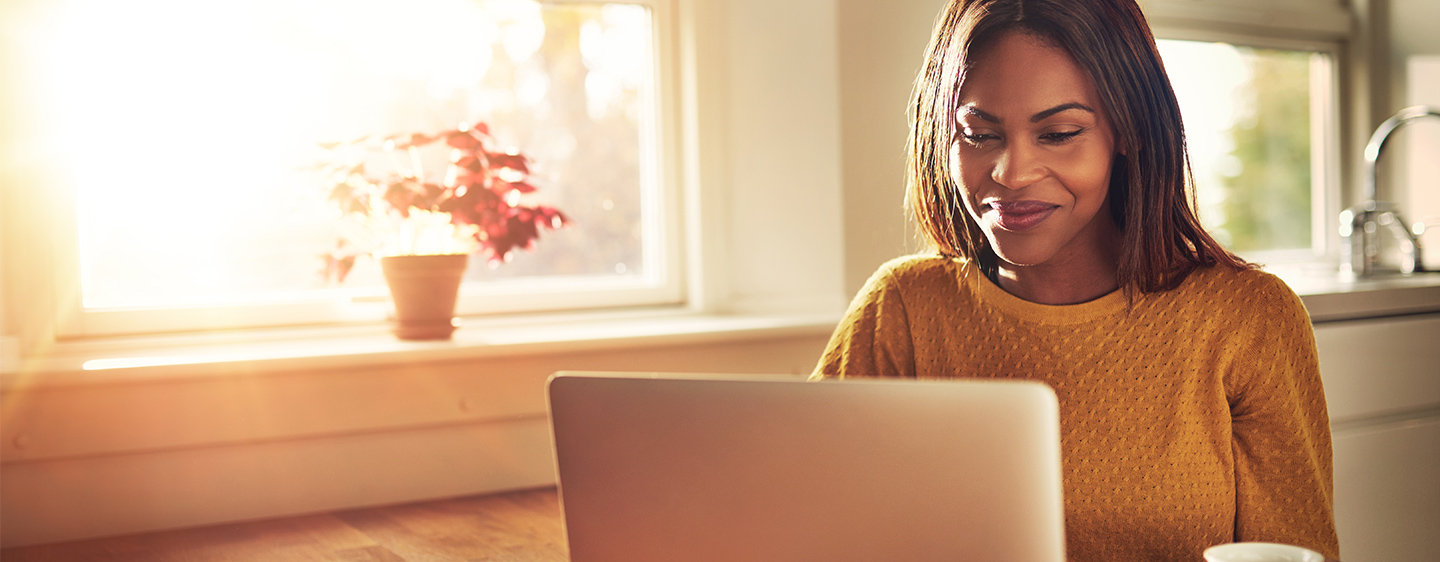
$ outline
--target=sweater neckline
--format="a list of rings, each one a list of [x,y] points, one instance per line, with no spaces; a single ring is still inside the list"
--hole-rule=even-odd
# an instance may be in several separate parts
[[[974,262],[963,262],[961,269],[962,281],[978,298],[982,305],[988,306],[1016,319],[1040,324],[1063,325],[1086,323],[1102,317],[1113,315],[1124,311],[1127,305],[1122,291],[1118,289],[1091,301],[1066,305],[1048,305],[1025,300],[1009,293],[986,277],[979,267]]]

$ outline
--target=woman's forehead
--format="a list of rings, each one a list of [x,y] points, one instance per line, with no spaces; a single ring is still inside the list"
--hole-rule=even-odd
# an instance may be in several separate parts
[[[958,95],[957,107],[979,109],[980,113],[1004,119],[1020,116],[1027,118],[1051,108],[1067,104],[1078,104],[1098,111],[1100,107],[1099,97],[1092,79],[1067,51],[1046,38],[1018,31],[1005,33],[973,55]]]

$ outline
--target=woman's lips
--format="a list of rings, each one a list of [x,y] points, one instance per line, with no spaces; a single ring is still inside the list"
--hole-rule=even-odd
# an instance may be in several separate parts
[[[1036,201],[1026,201],[1006,202],[992,201],[987,204],[991,212],[995,213],[996,217],[995,221],[1001,229],[1014,232],[1021,232],[1034,228],[1051,215],[1060,206],[1048,203]]]

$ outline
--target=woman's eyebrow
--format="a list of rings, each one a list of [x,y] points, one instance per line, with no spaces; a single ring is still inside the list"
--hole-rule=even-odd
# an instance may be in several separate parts
[[[1037,113],[1030,118],[1030,123],[1037,123],[1064,111],[1075,109],[1086,111],[1094,114],[1095,112],[1092,108],[1077,102],[1070,102],[1053,107]]]
[[[1073,110],[1080,110],[1095,113],[1093,109],[1079,102],[1068,102],[1042,111],[1035,114],[1028,120],[1032,123],[1037,123],[1064,111]],[[997,124],[1003,124],[1003,119],[978,108],[973,104],[966,104],[960,108],[961,115],[973,115],[985,121]]]
[[[1003,123],[1003,119],[977,108],[974,104],[966,104],[960,108],[962,115],[973,115],[978,117],[981,119],[992,123],[999,124]]]

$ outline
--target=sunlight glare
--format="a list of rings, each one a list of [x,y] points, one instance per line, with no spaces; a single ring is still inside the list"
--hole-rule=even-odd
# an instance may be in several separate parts
[[[63,8],[60,28],[41,45],[49,71],[45,117],[72,148],[72,176],[78,193],[82,257],[82,274],[87,306],[105,306],[106,297],[95,291],[95,279],[116,267],[139,268],[179,286],[209,293],[239,291],[232,254],[255,244],[260,226],[273,224],[284,211],[317,205],[312,188],[295,173],[313,158],[314,144],[400,128],[400,124],[352,119],[354,115],[377,114],[398,95],[388,84],[396,79],[423,80],[430,97],[445,98],[480,81],[490,67],[496,25],[481,3],[465,0],[386,1],[276,0],[241,3],[199,3],[182,0],[141,0],[119,3],[96,0],[74,0]],[[544,96],[543,84],[531,85],[532,95]]]
[[[1222,176],[1234,172],[1238,162],[1231,153],[1234,149],[1232,137],[1227,133],[1244,115],[1237,92],[1251,81],[1249,68],[1238,50],[1229,44],[1187,41],[1159,40],[1158,45],[1181,108],[1188,151],[1198,183],[1217,184]],[[1218,222],[1223,222],[1223,190],[1200,190],[1197,194],[1197,203],[1202,210],[1201,215]]]
[[[542,45],[545,35],[545,25],[541,15],[541,5],[533,0],[500,0],[490,2],[487,6],[493,18],[501,22],[501,43],[507,55],[513,62],[518,63],[526,61],[538,51]]]
[[[331,185],[317,171],[325,142],[376,141],[391,134],[441,131],[462,123],[488,122],[498,142],[519,144],[544,162],[540,198],[561,200],[604,187],[571,187],[567,167],[594,169],[571,160],[617,160],[594,149],[596,134],[649,151],[648,130],[634,109],[653,102],[653,25],[646,6],[618,7],[597,2],[543,3],[532,0],[253,0],[219,3],[188,0],[48,0],[30,3],[23,33],[12,34],[27,79],[13,84],[32,117],[44,146],[64,147],[53,166],[57,188],[65,190],[63,210],[74,213],[82,303],[85,309],[132,309],[332,298],[339,288],[324,260],[353,249],[360,258],[342,290],[369,295],[385,291],[370,246],[336,246],[340,234],[376,225],[345,225],[326,201]],[[567,257],[589,242],[564,232],[544,249],[567,258],[523,264],[486,279],[606,271],[620,257],[639,265],[626,222],[587,224],[626,241],[607,256],[580,260]],[[607,180],[634,192],[615,208],[636,209],[638,197],[652,197],[641,168],[650,165],[627,149],[616,164],[624,173]],[[416,240],[406,246],[469,251],[446,240]],[[576,52],[581,23],[589,22],[586,54]],[[414,170],[419,164],[401,149],[398,170]],[[443,157],[423,163],[433,173],[446,163]],[[605,120],[592,127],[586,111]]]

